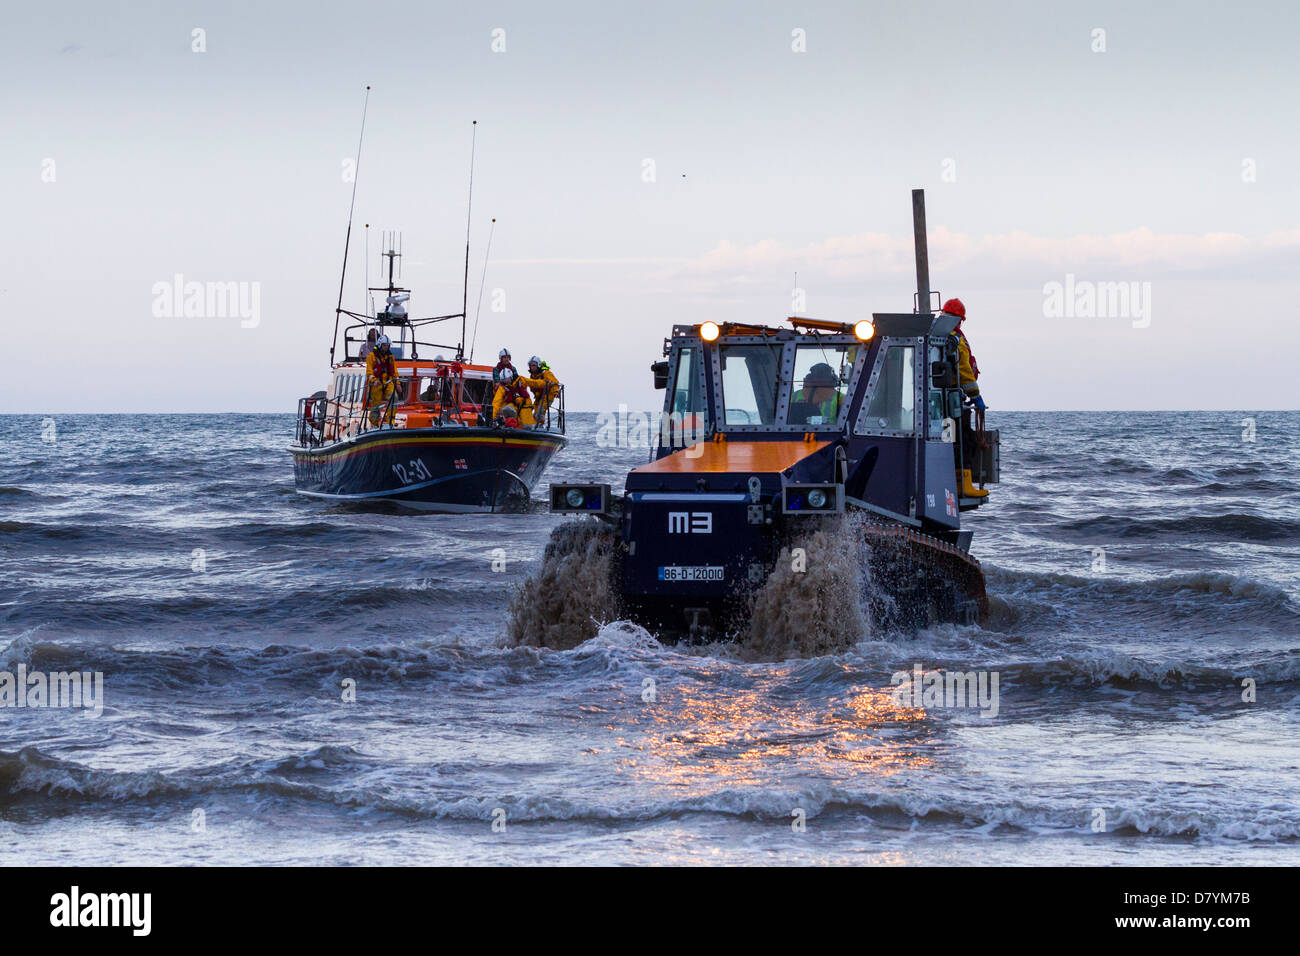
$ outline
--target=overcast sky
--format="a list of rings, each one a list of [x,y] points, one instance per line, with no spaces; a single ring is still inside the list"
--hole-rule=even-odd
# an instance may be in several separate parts
[[[371,223],[370,266],[377,267],[379,230],[401,230],[413,313],[459,311],[471,120],[478,120],[470,310],[474,311],[490,217],[497,217],[475,356],[542,354],[567,384],[570,409],[657,408],[648,367],[673,323],[710,319],[778,323],[791,311],[795,271],[810,315],[846,321],[912,307],[910,188],[927,188],[934,287],[965,300],[983,393],[993,409],[1295,408],[1300,288],[1300,74],[1296,53],[1300,16],[1294,3],[553,3],[6,3],[0,16],[0,201],[0,310],[12,359],[0,381],[0,412],[291,411],[297,398],[324,386],[350,192],[343,163],[355,152],[365,84],[372,86],[345,305],[363,308],[364,223]],[[239,282],[258,293],[258,316],[160,314],[156,284]],[[1089,283],[1132,283],[1137,296],[1119,316],[1087,304]]]

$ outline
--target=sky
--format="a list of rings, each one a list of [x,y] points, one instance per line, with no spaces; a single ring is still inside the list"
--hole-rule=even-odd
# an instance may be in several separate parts
[[[325,386],[365,86],[371,85],[344,306],[363,311],[366,262],[377,280],[380,231],[400,231],[413,314],[460,311],[472,121],[477,121],[469,300],[471,327],[485,274],[474,358],[543,356],[566,384],[570,410],[658,408],[649,368],[674,323],[737,321],[779,324],[792,312],[841,321],[912,309],[911,188],[926,189],[933,288],[964,300],[983,393],[992,409],[1252,409],[1300,407],[1289,368],[1300,349],[1294,304],[1300,300],[1300,67],[1294,54],[1300,8],[1290,3],[735,2],[555,3],[6,3],[0,11],[0,317],[12,360],[0,380],[0,413],[293,411],[297,399]],[[238,290],[245,307],[187,310],[165,300],[175,280]]]

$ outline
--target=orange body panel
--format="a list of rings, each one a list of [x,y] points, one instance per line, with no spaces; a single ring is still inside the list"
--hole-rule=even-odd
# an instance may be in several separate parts
[[[827,446],[830,442],[822,441],[721,441],[700,443],[633,470],[637,473],[682,473],[727,472],[773,473],[783,472],[801,460]]]

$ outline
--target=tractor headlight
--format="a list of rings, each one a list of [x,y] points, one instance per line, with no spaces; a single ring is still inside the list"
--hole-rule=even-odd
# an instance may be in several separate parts
[[[705,321],[700,327],[700,335],[703,340],[707,342],[713,342],[717,340],[720,334],[720,328],[717,323],[710,321]]]
[[[799,484],[786,484],[782,490],[783,512],[789,514],[837,514],[844,512],[844,487],[840,484]]]
[[[610,513],[611,490],[609,484],[551,484],[550,489],[550,508],[551,512],[568,513],[576,512],[603,515]]]
[[[874,335],[874,326],[872,322],[864,319],[857,322],[854,326],[854,335],[861,341],[869,341]]]

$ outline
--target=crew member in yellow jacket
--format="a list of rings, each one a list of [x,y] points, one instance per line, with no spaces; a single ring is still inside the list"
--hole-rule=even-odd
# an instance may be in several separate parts
[[[962,325],[966,318],[966,310],[960,299],[953,298],[944,303],[942,311],[958,318],[957,326],[951,334],[957,340],[958,350],[958,362],[959,384],[965,396],[971,399],[976,408],[982,412],[985,408],[985,403],[981,396],[978,381],[979,371],[978,366],[962,329]]]
[[[941,311],[957,318],[957,324],[951,334],[957,340],[959,386],[966,398],[971,400],[975,409],[981,414],[987,409],[978,384],[979,368],[961,327],[966,318],[966,309],[960,299],[953,298],[943,304]],[[963,497],[980,498],[987,496],[989,491],[974,486],[970,467],[961,469],[961,493]],[[963,412],[963,455],[968,463],[975,452],[975,435],[971,429],[969,412]]]
[[[377,340],[373,349],[366,357],[366,378],[369,390],[370,423],[374,426],[378,426],[382,416],[387,424],[393,424],[393,408],[386,407],[397,386],[397,368],[391,350],[391,341],[387,335],[381,335]]]
[[[535,355],[530,358],[528,365],[529,376],[520,378],[521,384],[531,389],[535,397],[531,413],[534,422],[538,424],[546,424],[550,407],[558,396],[560,389],[560,383],[548,364]]]
[[[532,425],[534,421],[530,397],[525,384],[527,380],[520,377],[516,377],[511,369],[505,368],[500,370],[497,386],[494,393],[492,408],[492,423],[502,422],[502,409],[512,408],[518,412],[517,422],[521,425]]]

